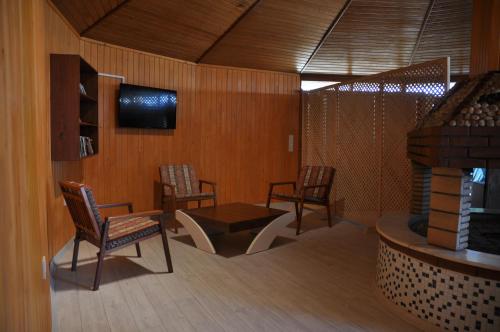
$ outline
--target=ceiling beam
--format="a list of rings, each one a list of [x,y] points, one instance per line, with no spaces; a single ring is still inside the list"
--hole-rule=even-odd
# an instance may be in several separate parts
[[[236,25],[237,25],[262,1],[260,0],[256,0],[253,4],[246,9],[232,24],[224,31],[224,33],[217,38],[212,45],[207,48],[196,61],[196,63],[200,63],[203,58],[226,36],[229,32],[233,30]]]
[[[409,66],[413,64],[413,61],[420,44],[420,42],[422,38],[424,33],[431,14],[436,1],[434,0],[430,0],[429,4],[422,23],[410,58],[408,65]]]
[[[104,20],[111,15],[115,13],[120,9],[127,3],[130,1],[128,0],[123,0],[123,1],[106,13],[101,17],[89,26],[83,30],[80,34],[82,36],[87,33],[92,29],[102,22]]]
[[[312,53],[306,62],[303,66],[300,71],[300,73],[302,73],[312,59],[323,45],[328,37],[329,37],[333,30],[347,10],[352,2],[352,0],[347,0],[342,8],[332,22],[321,39]]]

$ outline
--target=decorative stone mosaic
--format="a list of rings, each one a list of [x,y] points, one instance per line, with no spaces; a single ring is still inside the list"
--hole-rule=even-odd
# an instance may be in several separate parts
[[[377,267],[377,284],[384,296],[410,313],[435,325],[446,330],[457,331],[500,331],[500,281],[496,281],[468,275],[434,266],[407,255],[395,249],[380,240]]]

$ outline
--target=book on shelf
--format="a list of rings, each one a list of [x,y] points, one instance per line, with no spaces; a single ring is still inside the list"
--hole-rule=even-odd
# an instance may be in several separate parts
[[[80,93],[83,95],[87,95],[86,91],[82,83],[79,84],[80,89]]]
[[[92,142],[93,140],[89,137],[84,136],[80,136],[80,157],[85,157],[89,156],[94,155],[94,151],[93,149]]]

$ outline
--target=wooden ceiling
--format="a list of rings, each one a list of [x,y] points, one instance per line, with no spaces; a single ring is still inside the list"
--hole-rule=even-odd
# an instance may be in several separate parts
[[[296,72],[300,71],[319,42],[334,18],[339,12],[344,4],[345,0],[308,0],[304,1],[298,0],[263,0],[216,45],[206,56],[202,58],[202,62],[207,63],[240,67],[256,67],[262,69],[266,69],[290,72]]]
[[[424,30],[412,63],[418,63],[434,59],[444,56],[451,55],[451,73],[469,73],[470,52],[472,21],[472,1],[440,0],[435,2]]]
[[[82,36],[126,47],[195,62],[290,72],[364,75],[371,74],[445,56],[451,56],[452,74],[466,74],[469,70],[470,36],[471,32],[472,0],[234,0],[51,0],[55,5]]]

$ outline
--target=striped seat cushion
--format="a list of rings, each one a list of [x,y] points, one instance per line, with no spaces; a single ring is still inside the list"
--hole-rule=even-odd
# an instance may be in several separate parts
[[[200,194],[199,185],[199,181],[192,166],[188,164],[184,164],[180,165],[164,165],[160,166],[160,170],[161,180],[163,184],[169,184],[175,186],[175,195],[178,197],[187,197],[192,195],[196,195]],[[164,191],[165,195],[171,195],[171,190],[168,186],[164,186]]]
[[[294,201],[300,201],[302,196],[298,193],[288,194],[278,193],[274,193],[270,196],[273,198],[281,200]],[[310,196],[305,196],[304,201],[305,202],[321,203],[325,201],[323,198],[314,197]]]
[[[332,185],[335,172],[335,170],[333,167],[325,166],[305,166],[301,169],[297,183],[297,194],[300,193],[304,186],[321,185],[327,184]],[[307,197],[318,199],[325,199],[329,193],[326,188],[322,187],[323,188],[313,188],[306,190],[305,195]]]
[[[159,222],[151,219],[148,217],[138,217],[136,218],[131,218],[120,220],[112,221],[109,226],[108,237],[109,240],[113,240],[127,236],[133,233],[141,232],[149,228],[154,228],[159,230]]]
[[[176,195],[176,198],[179,199],[188,199],[195,200],[200,199],[198,200],[210,199],[214,197],[216,195],[212,192],[200,192],[202,193],[190,194],[180,194]]]

